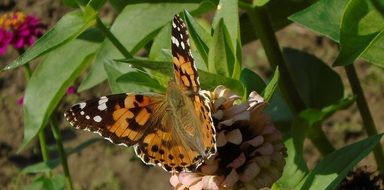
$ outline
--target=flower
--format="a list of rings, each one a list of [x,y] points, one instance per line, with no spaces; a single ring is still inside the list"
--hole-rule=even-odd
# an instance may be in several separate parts
[[[7,47],[8,47],[12,40],[13,35],[12,34],[12,33],[1,28],[0,29],[0,55],[4,55],[6,52]]]
[[[43,30],[45,27],[45,25],[41,24],[40,20],[36,17],[31,16],[27,16],[24,23],[23,23],[15,30],[14,31],[14,37],[12,41],[13,46],[17,49],[22,49],[27,47],[33,45],[37,38],[38,38],[43,35]]]
[[[24,97],[22,96],[20,97],[16,100],[16,104],[19,105],[23,105],[24,103]]]
[[[11,44],[16,50],[22,51],[29,46],[33,45],[37,38],[43,35],[43,31],[46,27],[38,18],[30,15],[26,15],[22,12],[12,12],[10,13],[4,14],[0,16],[0,30],[8,35],[6,37],[7,41],[1,40],[0,47],[0,54],[2,53],[4,54],[8,45]],[[5,38],[4,35],[2,37],[0,33],[0,39]]]
[[[67,93],[66,91],[67,95],[70,95],[76,93],[76,88],[73,86],[71,86],[67,88]]]
[[[257,189],[265,187],[269,187],[281,176],[285,163],[286,150],[283,144],[282,135],[273,124],[268,116],[262,112],[267,105],[262,97],[255,92],[251,93],[247,102],[240,104],[237,103],[241,98],[223,86],[219,86],[211,93],[212,105],[211,103],[212,115],[216,129],[217,147],[218,152],[207,160],[193,173],[187,173],[183,172],[172,176],[170,180],[171,185],[178,189],[193,189],[197,190],[204,189],[236,189],[242,187],[250,187],[250,189]]]
[[[357,189],[370,189],[375,190],[384,189],[384,176],[382,173],[381,175],[379,171],[369,171],[373,169],[371,169],[366,166],[364,167],[358,168],[355,170],[350,172],[343,180],[339,185],[338,189],[340,190]]]

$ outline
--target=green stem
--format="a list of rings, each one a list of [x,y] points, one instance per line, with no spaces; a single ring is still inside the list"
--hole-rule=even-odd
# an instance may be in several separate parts
[[[306,109],[306,106],[300,97],[298,92],[289,73],[287,66],[280,48],[276,38],[275,33],[270,23],[269,17],[266,11],[263,7],[258,8],[246,7],[247,13],[253,25],[255,33],[259,38],[265,51],[267,57],[273,69],[274,68],[279,67],[281,79],[279,82],[279,87],[283,95],[291,110],[296,114],[297,114]],[[308,134],[317,134],[308,136],[314,144],[321,152],[324,156],[325,155],[333,151],[334,149],[332,145],[328,140],[324,134],[320,127],[312,127],[311,129],[312,131]]]
[[[57,144],[57,149],[58,151],[60,156],[60,160],[63,168],[66,180],[67,188],[70,190],[74,190],[73,185],[69,170],[68,165],[66,152],[65,152],[64,148],[60,131],[58,127],[58,124],[56,119],[53,114],[51,117],[50,122],[51,127],[53,134],[54,137]]]
[[[46,138],[44,128],[42,128],[38,133],[38,137],[43,161],[47,161],[49,160],[49,156],[48,147],[46,142]],[[32,73],[32,70],[29,63],[27,63],[23,65],[24,69],[24,72],[27,83],[31,77]],[[51,172],[48,172],[48,175],[51,175]],[[23,51],[18,52],[22,54]]]
[[[97,28],[103,32],[103,33],[112,43],[120,52],[125,58],[133,58],[133,57],[129,52],[121,43],[110,31],[100,19],[97,15],[96,20],[96,24]]]
[[[361,86],[354,66],[353,64],[351,65],[345,66],[346,73],[352,89],[353,93],[357,96],[356,99],[356,103],[363,121],[366,130],[369,137],[370,136],[377,135],[378,133],[375,126],[373,118],[370,111]],[[382,148],[380,144],[379,144],[374,148],[373,152],[378,168],[381,173],[384,173],[384,153]]]

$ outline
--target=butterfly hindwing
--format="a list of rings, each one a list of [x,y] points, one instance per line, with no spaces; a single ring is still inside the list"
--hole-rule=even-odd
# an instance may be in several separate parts
[[[67,110],[64,115],[71,124],[77,128],[91,131],[100,135],[114,143],[129,146],[136,144],[148,130],[149,126],[148,124],[151,118],[153,112],[154,106],[161,99],[162,95],[153,94],[148,95],[128,93],[126,94],[119,94],[101,97],[97,99],[90,100],[76,104]]]

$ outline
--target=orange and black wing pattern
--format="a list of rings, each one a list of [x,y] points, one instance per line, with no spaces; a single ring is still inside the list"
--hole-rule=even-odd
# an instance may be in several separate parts
[[[175,79],[177,83],[186,90],[192,92],[198,92],[200,89],[200,85],[196,66],[193,59],[190,47],[189,36],[185,23],[182,20],[178,15],[175,15],[172,24],[172,31],[171,42],[172,56],[173,56],[172,60],[174,69]]]
[[[153,95],[149,96],[147,95],[126,93],[128,94],[119,94],[101,97],[97,99],[90,100],[76,104],[65,111],[64,115],[73,127],[97,133],[112,142],[116,144],[130,146],[135,144],[140,140],[150,127],[149,122],[152,116],[154,109],[154,105],[159,102],[162,96],[160,95]]]

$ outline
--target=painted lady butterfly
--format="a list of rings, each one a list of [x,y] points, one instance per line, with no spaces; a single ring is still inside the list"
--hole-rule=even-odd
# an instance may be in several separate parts
[[[207,158],[216,153],[215,130],[211,116],[209,94],[205,91],[201,90],[197,70],[191,53],[187,28],[179,16],[175,15],[172,24],[172,48],[174,75],[174,80],[170,81],[165,94],[149,93],[129,93],[106,96],[76,104],[66,111],[64,115],[71,124],[77,128],[97,133],[113,143],[128,146],[133,146],[138,157],[147,164],[158,165],[170,172],[193,171]]]

